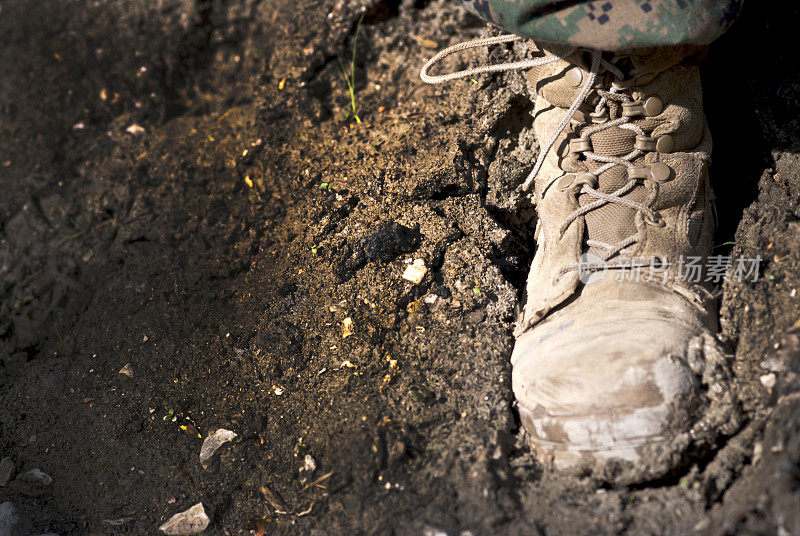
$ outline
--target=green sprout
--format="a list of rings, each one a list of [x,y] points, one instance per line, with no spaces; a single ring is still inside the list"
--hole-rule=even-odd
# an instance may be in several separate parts
[[[354,37],[350,65],[350,70],[349,74],[342,65],[340,60],[339,65],[341,74],[345,82],[350,101],[350,110],[348,116],[352,115],[356,121],[357,124],[361,124],[362,122],[357,112],[357,105],[355,91],[355,62],[356,56],[357,40],[361,25],[364,15],[362,15],[357,22]]]
[[[56,335],[62,349],[65,354],[67,353],[67,349],[66,344],[64,340],[57,327],[53,323],[53,329]]]

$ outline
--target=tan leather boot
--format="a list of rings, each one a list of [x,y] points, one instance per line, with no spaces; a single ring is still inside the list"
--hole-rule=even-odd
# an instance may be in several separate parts
[[[703,265],[710,251],[713,228],[708,168],[712,142],[704,119],[698,68],[685,61],[690,49],[676,47],[612,56],[582,49],[532,69],[528,86],[537,93],[534,126],[541,147],[540,161],[529,179],[538,211],[537,250],[528,280],[524,308],[519,318],[513,357],[513,388],[527,437],[538,458],[559,468],[606,469],[611,458],[618,477],[628,481],[654,479],[681,465],[693,444],[710,444],[718,431],[737,427],[732,400],[724,386],[725,360],[716,342],[717,316],[713,298],[702,285],[705,276],[687,267]]]

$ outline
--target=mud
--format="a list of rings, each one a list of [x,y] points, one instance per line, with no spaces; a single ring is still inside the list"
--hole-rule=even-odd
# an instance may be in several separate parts
[[[728,282],[722,289],[722,326],[743,423],[673,475],[634,486],[614,486],[594,477],[567,477],[538,466],[524,442],[510,389],[511,328],[532,251],[533,211],[512,194],[537,155],[524,76],[514,72],[431,88],[417,81],[418,66],[441,47],[490,32],[482,23],[445,1],[326,1],[302,5],[274,0],[162,0],[158,2],[5,1],[0,10],[0,381],[0,455],[14,461],[10,484],[0,488],[0,503],[12,502],[20,518],[12,534],[152,534],[173,515],[201,501],[212,521],[205,534],[471,534],[800,534],[800,430],[796,336],[781,337],[797,323],[800,250],[800,83],[793,32],[798,9],[746,4],[741,20],[709,53],[705,70],[706,106],[715,140],[714,180],[720,215],[718,253],[763,258],[758,282]],[[198,461],[202,439],[222,427],[238,433],[203,466]],[[494,61],[526,53],[522,48],[479,53],[473,61]],[[418,285],[401,277],[416,258],[428,269]],[[357,124],[343,75],[353,62]],[[52,477],[51,485],[24,475],[35,468]]]

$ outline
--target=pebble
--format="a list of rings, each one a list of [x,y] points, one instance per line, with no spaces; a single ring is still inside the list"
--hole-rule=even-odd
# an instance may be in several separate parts
[[[31,497],[37,497],[41,495],[45,492],[45,488],[53,483],[52,477],[37,468],[18,475],[15,479],[8,484],[8,488],[15,492]]]
[[[431,305],[436,304],[439,298],[438,295],[434,294],[429,294],[424,297],[424,302]]]
[[[695,524],[694,529],[697,532],[699,532],[707,530],[711,525],[711,520],[707,517]]]
[[[158,528],[164,533],[171,536],[189,535],[200,533],[208,527],[211,521],[206,513],[202,503],[198,503],[183,512],[176,514]]]
[[[312,478],[315,471],[317,467],[316,462],[310,454],[306,454],[304,458],[304,465],[299,469],[299,473],[300,481],[304,483],[308,481]]]
[[[771,374],[762,375],[759,379],[763,386],[768,389],[772,389],[776,385],[777,379],[775,373],[769,373]]]
[[[428,270],[423,259],[415,259],[412,264],[405,269],[402,275],[402,278],[415,284],[419,284],[421,282]]]
[[[220,428],[204,439],[204,440],[200,450],[200,460],[201,464],[205,469],[207,466],[207,462],[223,444],[232,440],[238,436],[234,431]]]
[[[132,366],[130,364],[126,364],[126,365],[122,367],[123,368],[119,370],[118,374],[126,376],[132,378],[134,374]]]
[[[753,449],[752,464],[755,465],[760,459],[763,453],[763,444],[760,442],[756,442]]]
[[[52,477],[45,473],[40,469],[36,468],[31,470],[21,475],[29,481],[37,483],[46,486],[51,485],[53,481]]]
[[[342,334],[342,338],[346,338],[353,335],[353,322],[351,318],[347,317],[342,321],[341,330]]]
[[[10,480],[13,474],[15,467],[13,460],[9,457],[4,457],[0,462],[0,487],[5,487]]]
[[[143,127],[137,124],[133,124],[126,128],[126,132],[130,134],[135,136],[139,135],[144,134],[145,130]]]
[[[13,527],[19,520],[16,509],[11,502],[5,502],[0,505],[0,536],[11,536]]]

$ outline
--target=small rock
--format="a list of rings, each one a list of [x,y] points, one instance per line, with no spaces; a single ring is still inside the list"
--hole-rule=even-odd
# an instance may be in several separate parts
[[[695,524],[694,529],[697,532],[705,531],[709,528],[711,524],[711,520],[707,517]]]
[[[479,309],[468,314],[466,317],[467,322],[471,324],[477,324],[483,322],[486,317],[485,311]]]
[[[27,472],[23,476],[29,481],[37,483],[45,486],[49,486],[53,483],[53,479],[49,475],[45,473],[40,469],[36,468]]]
[[[415,259],[412,264],[405,269],[402,275],[402,278],[416,284],[420,283],[426,274],[428,270],[423,259]]]
[[[0,487],[5,487],[8,483],[13,475],[15,467],[13,460],[9,457],[4,457],[0,462]]]
[[[0,536],[11,536],[13,527],[19,520],[16,509],[11,502],[5,502],[0,505]]]
[[[126,364],[126,365],[122,367],[123,368],[119,370],[118,374],[126,376],[132,378],[134,374],[132,366],[130,364]]]
[[[754,444],[752,462],[754,466],[758,461],[759,461],[763,453],[763,445],[761,442],[757,442]]]
[[[351,318],[347,316],[342,322],[341,330],[342,334],[342,338],[347,338],[353,334],[353,322]]]
[[[145,130],[143,127],[137,124],[133,124],[126,128],[126,132],[132,135],[137,136],[143,134],[144,134]]]
[[[45,492],[45,488],[53,483],[53,479],[41,470],[37,468],[19,475],[12,481],[8,484],[8,488],[15,492],[31,497],[37,497],[41,495]]]
[[[102,523],[106,525],[119,527],[124,525],[132,521],[133,521],[134,517],[124,517],[126,518],[112,519],[108,519],[102,520]]]
[[[207,462],[223,444],[232,440],[238,436],[235,432],[225,429],[219,429],[204,439],[199,455],[201,464],[205,469],[207,466]]]
[[[186,511],[176,514],[158,528],[167,535],[186,535],[197,534],[206,529],[209,525],[211,520],[206,513],[202,503],[198,503]]]
[[[760,376],[759,381],[768,389],[772,389],[776,385],[777,379],[774,373],[764,375]]]
[[[299,474],[300,480],[303,484],[308,481],[312,478],[317,466],[316,467],[316,462],[310,454],[306,454],[304,460],[304,464],[299,470]]]

